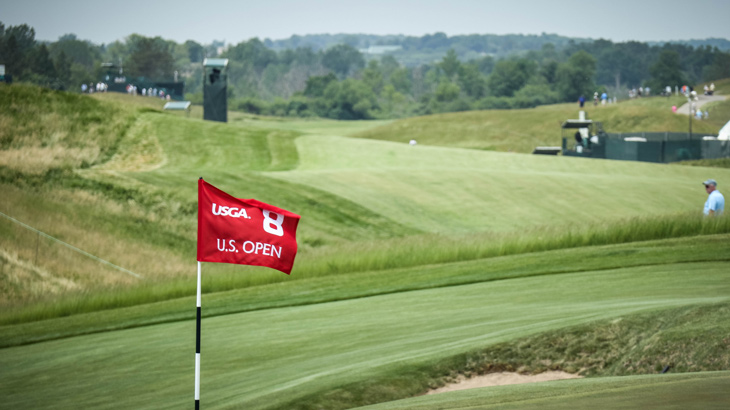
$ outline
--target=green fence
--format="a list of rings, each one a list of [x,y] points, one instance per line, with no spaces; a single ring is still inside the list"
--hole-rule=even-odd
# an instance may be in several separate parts
[[[576,149],[566,149],[567,141],[564,141],[563,155],[608,159],[665,163],[699,159],[709,159],[730,157],[730,141],[717,140],[715,135],[702,135],[696,134],[661,132],[657,133],[643,132],[623,133],[603,134],[598,137],[598,141],[582,148],[579,153]]]

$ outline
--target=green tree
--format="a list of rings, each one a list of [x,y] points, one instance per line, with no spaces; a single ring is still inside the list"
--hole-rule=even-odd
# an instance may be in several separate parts
[[[376,96],[370,88],[361,81],[350,79],[332,82],[326,88],[323,98],[327,111],[326,116],[336,119],[349,120],[370,119],[377,108]]]
[[[275,51],[268,48],[257,37],[250,40],[242,42],[230,48],[223,53],[222,56],[239,62],[244,67],[251,67],[257,72],[261,72],[269,66],[278,62],[278,57]]]
[[[23,76],[25,69],[25,55],[19,47],[16,36],[12,35],[3,39],[2,45],[0,43],[0,59],[5,65],[6,75],[12,76],[16,81]]]
[[[384,114],[389,117],[401,117],[407,113],[406,104],[408,99],[402,93],[398,92],[392,84],[388,84],[383,87],[381,94],[381,102],[382,100],[381,108]]]
[[[390,82],[397,91],[403,94],[410,94],[412,89],[412,77],[411,72],[408,68],[402,67],[394,70],[390,76]]]
[[[34,29],[25,24],[17,26],[10,26],[6,27],[0,22],[0,60],[6,65],[6,73],[12,75],[17,80],[22,80],[26,73],[31,74],[28,58],[36,45]]]
[[[98,66],[101,60],[101,54],[99,48],[88,42],[78,40],[72,35],[65,35],[58,41],[50,45],[49,50],[52,58],[57,59],[60,53],[64,53],[69,60],[84,67],[91,72]],[[108,62],[119,63],[119,59],[113,60],[111,58]]]
[[[391,55],[386,55],[381,58],[381,70],[385,79],[389,79],[393,72],[400,68],[400,65],[396,59]]]
[[[532,61],[524,59],[512,59],[508,60],[502,60],[496,63],[494,69],[488,79],[487,83],[491,94],[498,97],[504,96],[510,97],[527,83],[535,73],[536,69],[536,63]]]
[[[30,77],[31,81],[37,84],[49,87],[53,86],[55,88],[57,87],[56,82],[56,70],[47,48],[45,44],[42,44],[31,51],[28,59],[29,65],[32,73]]]
[[[567,62],[560,65],[556,72],[556,87],[562,101],[577,101],[581,95],[589,95],[593,93],[595,89],[594,78],[596,67],[596,59],[586,52],[582,50],[571,55]]]
[[[495,65],[495,59],[491,56],[486,56],[476,61],[477,66],[482,74],[487,75],[491,74],[493,70]]]
[[[552,60],[556,60],[559,58],[559,54],[554,44],[552,43],[546,43],[541,46],[540,57],[541,61]]]
[[[319,64],[319,60],[321,56],[316,53],[310,48],[299,48],[295,49],[289,49],[279,52],[278,57],[280,62],[287,65],[300,67],[304,68],[314,66]]]
[[[458,85],[451,82],[444,78],[443,78],[437,87],[434,96],[438,102],[450,102],[456,100],[459,96],[461,92],[461,89]]]
[[[681,69],[680,56],[676,51],[668,49],[663,49],[656,62],[650,68],[651,79],[649,82],[650,87],[656,90],[664,89],[667,86],[679,86],[686,83],[686,79]]]
[[[363,68],[365,65],[365,61],[361,53],[353,47],[345,44],[339,44],[325,51],[322,60],[322,65],[331,70],[338,75],[338,77],[343,78],[356,70]]]
[[[528,84],[515,93],[512,103],[512,108],[530,108],[540,105],[557,103],[559,100],[559,96],[557,92],[552,90],[547,84]]]
[[[202,45],[196,42],[191,40],[187,40],[184,44],[187,51],[190,62],[194,63],[198,62],[202,62],[205,57],[205,51]]]
[[[8,38],[13,35],[16,40],[17,47],[24,53],[30,52],[36,46],[35,34],[35,30],[26,24],[22,24],[17,26],[8,26],[7,28],[0,22],[0,36]]]
[[[362,72],[362,80],[367,86],[371,88],[376,95],[380,95],[382,89],[384,84],[383,75],[378,64],[377,60],[372,60],[368,62],[368,66]]]
[[[706,81],[711,81],[730,77],[730,53],[723,52],[719,52],[715,54],[712,64],[708,66],[706,66],[703,72],[703,79]]]
[[[449,49],[447,53],[442,60],[438,65],[445,74],[450,81],[458,73],[461,68],[461,64],[454,49]]]
[[[63,51],[61,51],[54,61],[54,65],[57,77],[59,82],[63,89],[67,89],[71,87],[71,62]]]
[[[441,32],[437,32],[432,35],[426,35],[422,37],[418,40],[420,44],[419,43],[419,48],[423,49],[424,48],[445,48],[450,46],[450,42],[448,37],[445,33]]]
[[[480,99],[486,95],[487,85],[486,77],[482,75],[477,66],[473,64],[465,64],[460,66],[458,78],[458,82],[462,90],[470,97],[474,99]]]
[[[618,88],[623,85],[638,86],[648,79],[649,75],[648,71],[650,64],[658,53],[658,47],[651,47],[647,44],[634,41],[623,43],[615,43],[605,40],[597,40],[592,43],[583,43],[574,46],[573,53],[582,50],[593,56],[596,60],[596,71],[593,79],[599,84],[612,84]]]
[[[149,38],[136,35],[131,35],[128,41],[131,54],[130,54],[125,68],[134,76],[145,77],[152,80],[167,80],[172,78],[174,70],[174,58],[165,41],[159,37]]]
[[[324,96],[325,91],[330,83],[338,81],[336,77],[332,72],[324,76],[313,76],[308,78],[306,82],[305,90],[303,92],[304,95],[308,97],[315,98]]]
[[[557,78],[557,70],[559,65],[557,61],[553,60],[549,60],[544,62],[540,68],[540,75],[544,78],[547,83],[552,85],[556,82]]]

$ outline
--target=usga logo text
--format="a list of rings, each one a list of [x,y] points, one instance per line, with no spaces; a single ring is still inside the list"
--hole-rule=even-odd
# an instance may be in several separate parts
[[[245,209],[243,208],[240,209],[235,207],[217,206],[214,202],[212,205],[212,211],[213,215],[228,216],[235,218],[239,218],[242,217],[246,219],[251,219],[247,214]]]

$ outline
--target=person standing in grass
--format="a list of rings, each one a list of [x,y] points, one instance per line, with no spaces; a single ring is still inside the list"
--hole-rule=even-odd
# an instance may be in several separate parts
[[[704,214],[710,216],[721,215],[724,210],[724,197],[717,189],[717,182],[713,179],[709,179],[703,182],[704,185],[708,194],[708,198],[704,206]]]

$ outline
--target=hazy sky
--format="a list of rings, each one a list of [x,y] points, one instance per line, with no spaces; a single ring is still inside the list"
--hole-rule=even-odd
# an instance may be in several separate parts
[[[730,39],[730,0],[602,0],[504,0],[500,1],[456,0],[443,1],[431,0],[304,0],[197,0],[115,0],[0,0],[0,21],[7,26],[26,23],[35,29],[37,39],[56,41],[60,35],[74,33],[79,38],[99,44],[122,40],[133,32],[150,37],[158,36],[181,43],[189,39],[205,44],[217,39],[233,45],[253,37],[277,39],[287,38],[294,34],[350,33],[422,35],[443,32],[450,36],[461,34],[539,34],[543,32],[572,37],[603,38],[618,42],[630,40],[645,41],[685,40],[718,37]]]

